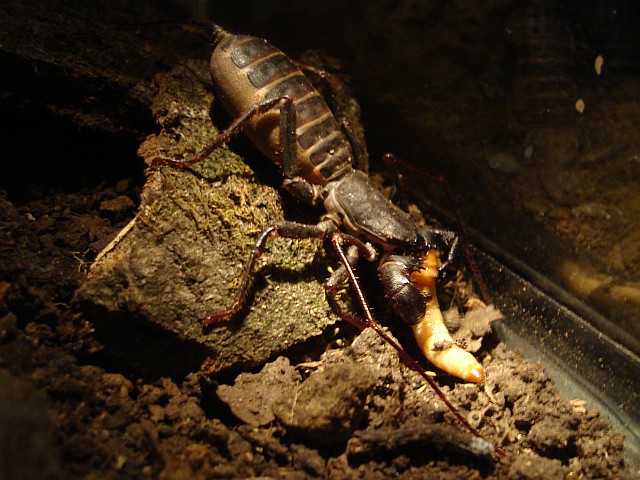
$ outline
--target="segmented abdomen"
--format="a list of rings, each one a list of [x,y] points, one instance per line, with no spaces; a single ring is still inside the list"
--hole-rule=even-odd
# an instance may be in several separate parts
[[[215,88],[225,107],[232,116],[239,116],[254,105],[264,100],[287,97],[293,100],[297,116],[296,129],[298,148],[297,155],[300,168],[299,174],[309,182],[323,185],[329,180],[340,176],[351,169],[352,157],[350,146],[337,121],[323,98],[299,68],[283,53],[262,39],[248,36],[236,36],[221,30],[218,34],[218,44],[211,59],[211,73]],[[279,142],[279,112],[273,111],[253,118],[246,132],[254,143],[274,162],[280,163],[281,157]]]

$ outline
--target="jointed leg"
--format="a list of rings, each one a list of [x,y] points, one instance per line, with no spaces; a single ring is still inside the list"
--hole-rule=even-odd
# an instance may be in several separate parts
[[[341,232],[335,232],[331,237],[331,242],[341,261],[341,265],[325,284],[325,292],[327,300],[334,312],[344,320],[345,320],[362,330],[370,325],[370,321],[376,323],[371,314],[370,308],[354,272],[354,267],[359,257],[359,253],[365,255],[369,261],[374,261],[377,255],[374,249],[370,245],[365,244],[355,237]],[[361,306],[365,318],[361,319],[355,314],[351,312],[347,312],[342,309],[335,298],[337,291],[347,280],[349,280]],[[352,245],[345,251],[343,246],[345,242]]]
[[[336,117],[340,119],[341,130],[347,138],[352,149],[354,157],[354,164],[355,168],[368,174],[369,170],[369,157],[362,128],[357,129],[344,117],[343,113],[339,107],[342,102],[339,99],[345,96],[345,91],[349,89],[340,78],[335,74],[326,70],[298,62],[295,62],[305,75],[310,74],[320,79],[321,84],[319,86],[328,105]]]
[[[280,141],[283,157],[283,167],[286,174],[296,169],[296,139],[295,135],[296,115],[292,100],[286,97],[266,100],[254,105],[236,119],[208,145],[188,160],[177,160],[161,157],[155,158],[152,162],[152,166],[163,165],[169,165],[177,167],[187,167],[205,160],[217,149],[228,143],[231,139],[246,127],[248,123],[254,116],[263,114],[277,106],[280,110]]]
[[[237,291],[231,306],[224,311],[212,314],[206,317],[203,322],[205,326],[224,320],[238,312],[242,307],[246,298],[253,276],[253,271],[257,261],[263,253],[268,240],[276,235],[287,238],[325,238],[337,228],[331,220],[324,220],[315,225],[300,224],[295,222],[283,221],[269,227],[262,233],[254,245],[244,271],[240,285]]]
[[[345,259],[353,270],[360,256],[360,253],[357,246],[351,244],[344,253],[344,259],[341,258],[341,264],[326,281],[324,286],[326,299],[329,304],[332,311],[342,319],[352,324],[361,330],[366,326],[360,318],[352,312],[344,311],[338,302],[336,297],[338,290],[346,284],[349,278],[344,262]]]
[[[346,119],[341,119],[341,129],[347,138],[351,147],[354,158],[354,164],[355,168],[362,171],[367,174],[369,173],[369,157],[365,142],[363,137],[357,135],[355,130],[350,122]]]

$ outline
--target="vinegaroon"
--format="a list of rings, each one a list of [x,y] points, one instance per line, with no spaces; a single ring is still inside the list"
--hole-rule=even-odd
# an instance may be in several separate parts
[[[467,381],[484,382],[482,365],[469,353],[454,344],[443,323],[435,292],[435,281],[439,271],[438,248],[452,243],[450,236],[432,228],[418,227],[408,214],[395,205],[373,186],[363,168],[363,150],[346,123],[338,121],[322,96],[296,63],[264,40],[250,36],[234,35],[215,25],[213,34],[214,44],[210,67],[214,89],[226,110],[235,120],[204,149],[189,160],[155,159],[153,164],[187,167],[203,160],[239,132],[244,131],[265,156],[281,167],[284,178],[283,187],[295,197],[314,206],[323,205],[326,212],[315,225],[282,220],[267,228],[254,245],[232,305],[224,311],[210,315],[204,321],[205,326],[228,318],[240,310],[249,290],[256,262],[271,237],[330,239],[342,263],[325,283],[326,299],[335,313],[361,330],[370,327],[399,353],[402,359],[422,376],[459,420],[481,442],[486,454],[495,451],[469,423],[446,397],[425,370],[394,340],[384,332],[374,317],[354,272],[358,258],[363,257],[370,262],[377,261],[380,278],[390,305],[413,329],[420,348],[434,365]],[[364,318],[342,309],[336,297],[338,291],[349,281],[361,306]],[[400,161],[388,153],[386,161]],[[446,343],[447,347],[437,348],[435,343]]]

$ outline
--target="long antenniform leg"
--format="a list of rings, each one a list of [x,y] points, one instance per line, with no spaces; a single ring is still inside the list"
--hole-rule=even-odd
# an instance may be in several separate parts
[[[335,297],[337,291],[339,280],[335,279],[330,279],[325,286],[327,297],[335,313],[362,331],[366,328],[371,328],[387,343],[394,348],[405,363],[422,377],[469,432],[479,439],[478,449],[488,454],[494,451],[501,456],[505,455],[501,449],[497,449],[483,438],[479,431],[472,426],[461,413],[458,408],[449,401],[439,387],[420,365],[396,342],[386,333],[372,315],[371,310],[357,278],[353,266],[357,259],[354,255],[355,250],[351,247],[345,251],[343,244],[348,243],[356,247],[357,251],[368,252],[368,247],[356,238],[341,232],[334,232],[331,237],[331,242],[341,261],[342,265],[361,306],[364,316],[363,320],[353,313],[343,311],[339,306]]]
[[[401,189],[402,183],[399,179],[399,174],[397,170],[397,165],[401,165],[404,168],[426,175],[442,185],[446,196],[452,207],[459,232],[460,242],[464,251],[466,259],[478,286],[483,299],[486,304],[493,303],[469,245],[466,229],[462,221],[448,183],[444,177],[412,163],[400,158],[393,154],[389,153],[383,155],[383,161],[391,170],[397,182]]]

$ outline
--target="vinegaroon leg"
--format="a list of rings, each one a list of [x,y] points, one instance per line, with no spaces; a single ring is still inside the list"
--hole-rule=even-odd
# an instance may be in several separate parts
[[[420,229],[428,248],[432,248],[440,252],[447,252],[445,261],[441,261],[439,269],[442,272],[452,262],[456,254],[459,243],[459,236],[455,231],[441,228],[426,226],[422,226]],[[383,156],[383,161],[387,170],[391,174],[396,190],[394,196],[405,211],[407,210],[407,200],[409,196],[405,190],[405,181],[398,169],[396,164],[399,160],[404,165],[409,163],[403,161],[391,153],[388,153]],[[446,182],[443,178],[425,169],[423,173],[422,169],[417,171],[425,174],[438,181]],[[408,166],[406,168],[413,168]]]
[[[298,164],[296,155],[297,147],[296,127],[297,119],[293,100],[287,97],[280,97],[266,100],[254,105],[235,120],[208,145],[188,160],[176,160],[157,156],[152,162],[152,166],[167,165],[184,168],[203,161],[217,149],[228,143],[233,137],[243,130],[254,116],[263,114],[274,108],[278,108],[280,113],[280,125],[279,136],[282,158],[282,170],[284,178],[283,187],[298,199],[315,206],[318,204],[320,196],[320,188],[311,184],[297,175],[298,171]]]
[[[338,104],[334,101],[336,93],[346,88],[336,74],[323,69],[299,62],[294,62],[302,71],[316,76],[322,81],[323,85],[324,96],[332,111],[336,117],[340,118],[340,124],[341,130],[345,135],[351,147],[354,159],[354,164],[355,168],[367,174],[369,173],[369,157],[367,148],[362,133],[358,134],[356,130],[348,120],[340,115]]]
[[[152,166],[165,165],[184,168],[203,161],[217,149],[228,143],[233,137],[245,128],[247,124],[254,116],[263,114],[276,107],[280,106],[281,120],[280,140],[283,152],[283,165],[285,169],[296,163],[295,156],[295,111],[292,100],[286,97],[273,98],[256,104],[237,118],[223,131],[218,134],[211,143],[187,160],[177,160],[161,157],[155,158],[152,162]]]
[[[484,439],[478,430],[473,427],[461,413],[459,409],[449,401],[437,384],[415,360],[393,339],[386,333],[372,315],[371,310],[354,271],[354,266],[357,260],[359,251],[365,253],[369,251],[367,246],[353,236],[337,231],[331,235],[331,242],[341,261],[341,266],[325,284],[325,291],[329,302],[334,312],[357,328],[361,331],[368,327],[373,329],[384,341],[394,348],[404,362],[424,379],[467,430],[477,438],[479,448],[484,450],[488,453],[495,451],[498,455],[504,456],[505,452],[495,447]],[[364,318],[360,319],[356,314],[343,311],[335,298],[338,286],[344,282],[345,278],[349,280],[361,306]],[[345,252],[344,243],[352,244]]]
[[[363,330],[367,325],[365,321],[352,312],[344,311],[338,302],[336,296],[339,289],[350,279],[348,268],[353,270],[359,258],[361,253],[366,256],[369,261],[374,261],[376,257],[376,253],[356,238],[340,232],[333,232],[331,241],[340,258],[341,264],[327,280],[324,286],[326,299],[330,306],[332,311],[342,319],[350,323],[360,330]],[[345,240],[352,244],[345,250],[341,247]],[[358,284],[355,290],[358,296],[363,295]],[[340,241],[339,245],[335,244]]]
[[[303,238],[325,238],[337,229],[332,220],[322,220],[318,224],[312,225],[286,221],[282,221],[268,227],[260,236],[253,247],[248,262],[247,260],[240,285],[237,290],[232,303],[230,307],[223,311],[209,315],[203,320],[204,326],[224,320],[238,312],[242,307],[246,298],[253,276],[253,271],[257,261],[263,253],[267,242],[271,237],[278,236],[286,238],[302,239]]]
[[[356,134],[355,130],[351,124],[347,119],[341,119],[341,128],[350,143],[354,157],[355,168],[367,174],[369,173],[369,169],[368,152],[366,148],[366,145],[361,137]]]
[[[455,202],[448,183],[445,178],[441,175],[407,161],[391,153],[387,153],[383,155],[383,160],[393,173],[395,180],[402,184],[396,167],[400,165],[404,168],[426,175],[442,185],[446,196],[452,207],[457,225],[459,230],[458,235],[469,266],[478,285],[483,301],[487,304],[493,303],[471,250],[465,226],[461,219],[459,211]],[[447,261],[450,262],[453,256],[451,252]]]
[[[452,262],[457,253],[460,238],[457,233],[453,230],[427,226],[420,227],[421,233],[425,239],[428,249],[434,249],[440,252],[446,252],[446,259],[440,261],[439,271],[444,271]],[[396,160],[401,160],[389,153],[383,156],[383,161],[388,172],[391,174],[396,191],[392,196],[395,200],[407,212],[407,200],[409,197],[405,190],[405,182],[396,165]],[[434,174],[425,170],[425,173],[433,178]],[[446,180],[442,180],[446,186]]]

